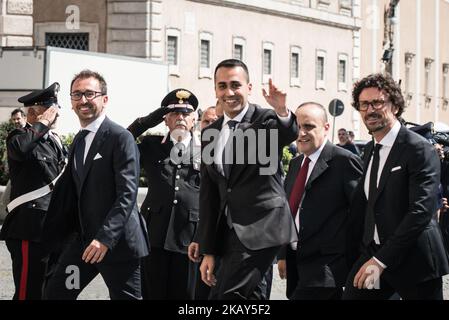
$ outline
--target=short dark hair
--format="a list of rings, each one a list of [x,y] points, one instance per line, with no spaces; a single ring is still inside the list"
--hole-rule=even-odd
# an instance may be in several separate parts
[[[348,132],[345,128],[342,128],[338,129],[338,131],[343,131]]]
[[[107,95],[107,84],[105,80],[102,75],[101,75],[97,72],[89,70],[90,69],[87,69],[83,70],[79,73],[75,75],[71,83],[70,88],[71,90],[73,86],[73,85],[76,80],[83,79],[94,78],[98,80],[100,85],[100,90],[103,95]]]
[[[216,67],[214,73],[214,81],[216,81],[216,75],[219,68],[229,68],[242,67],[244,70],[246,74],[247,81],[249,84],[250,80],[249,73],[248,69],[246,65],[243,61],[236,59],[228,59],[221,61]]]
[[[311,101],[307,102],[305,102],[301,104],[296,108],[295,113],[301,108],[307,105],[313,105],[317,107],[322,110],[324,116],[323,118],[324,122],[328,122],[328,118],[326,110],[324,106],[319,103]]]
[[[384,75],[379,73],[375,73],[377,74],[372,74],[362,79],[354,84],[352,95],[353,99],[352,106],[357,110],[359,110],[359,97],[362,91],[367,88],[376,88],[381,91],[387,94],[389,100],[398,110],[395,117],[399,118],[404,111],[405,107],[404,99],[400,87],[389,74]]]
[[[11,113],[11,116],[12,118],[15,114],[20,113],[22,117],[26,117],[26,116],[25,112],[21,109],[19,108],[14,109]]]

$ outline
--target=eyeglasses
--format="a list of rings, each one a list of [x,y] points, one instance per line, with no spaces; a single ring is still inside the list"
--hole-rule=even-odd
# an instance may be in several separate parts
[[[92,100],[100,96],[106,95],[101,92],[91,91],[90,90],[83,92],[79,92],[77,91],[70,94],[71,98],[71,100],[78,101],[82,99],[82,95],[83,96],[88,100]]]
[[[364,111],[368,110],[369,106],[372,106],[375,110],[380,109],[389,101],[381,100],[373,100],[371,101],[359,101],[358,106],[358,110],[360,111]]]

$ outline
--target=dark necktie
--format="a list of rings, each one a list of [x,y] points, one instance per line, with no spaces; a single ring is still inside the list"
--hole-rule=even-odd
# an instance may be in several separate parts
[[[91,131],[88,130],[82,130],[77,134],[79,135],[76,140],[77,140],[77,143],[75,147],[75,155],[76,171],[80,180],[82,179],[84,172],[83,173],[84,167],[84,157],[86,142],[85,144],[85,139],[86,135]]]
[[[381,144],[376,144],[373,153],[373,159],[371,167],[369,184],[367,210],[365,217],[365,221],[364,244],[367,245],[374,240],[375,219],[374,206],[374,202],[377,192],[377,182],[379,167],[379,152],[382,146]]]
[[[182,162],[182,158],[185,150],[185,147],[183,143],[179,142],[175,144],[174,144],[173,148],[170,153],[170,157],[172,162],[176,165],[180,164]]]
[[[232,134],[236,126],[239,122],[235,120],[230,120],[226,123],[230,130],[230,134],[225,144],[222,155],[222,162],[224,174],[226,178],[229,178],[231,169],[232,162],[231,158],[233,146],[232,139]]]
[[[307,179],[308,168],[309,169],[310,158],[306,157],[303,163],[297,176],[292,190],[290,195],[289,202],[291,213],[295,219],[305,188],[305,184]]]

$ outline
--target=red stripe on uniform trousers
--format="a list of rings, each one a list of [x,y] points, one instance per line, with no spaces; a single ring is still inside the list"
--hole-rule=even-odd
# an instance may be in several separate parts
[[[25,240],[22,240],[22,268],[20,281],[19,294],[19,300],[26,300],[27,286],[28,271],[29,263],[29,241]]]

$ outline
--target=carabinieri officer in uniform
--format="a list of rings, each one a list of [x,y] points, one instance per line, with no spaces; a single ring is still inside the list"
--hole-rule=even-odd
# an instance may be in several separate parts
[[[57,94],[59,90],[59,84],[55,83],[46,89],[34,91],[18,99],[26,107],[27,115],[27,123],[25,127],[13,130],[8,136],[6,141],[11,183],[11,201],[7,207],[8,213],[0,233],[0,239],[5,241],[12,258],[12,266],[15,288],[14,300],[36,300],[41,299],[46,263],[42,260],[47,254],[41,241],[42,231],[42,223],[49,205],[53,186],[64,167],[67,151],[58,136],[53,132],[58,114]]]
[[[165,137],[147,135],[140,138],[139,148],[141,156],[141,164],[145,170],[148,181],[148,192],[141,209],[142,213],[146,218],[152,252],[145,259],[143,276],[144,280],[144,299],[191,299],[193,294],[197,266],[187,258],[187,249],[195,234],[198,221],[200,173],[200,145],[199,132],[193,131],[196,110],[199,102],[193,93],[185,89],[176,89],[169,93],[161,102],[161,107],[144,117],[135,120],[127,129],[137,138],[148,129],[164,121],[170,132]]]

